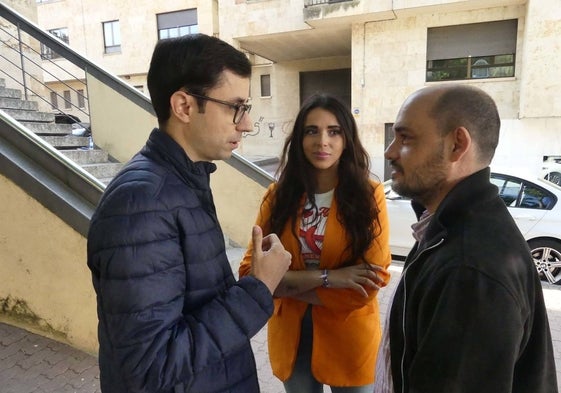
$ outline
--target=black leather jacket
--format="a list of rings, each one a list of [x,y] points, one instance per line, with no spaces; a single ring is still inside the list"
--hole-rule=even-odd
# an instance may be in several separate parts
[[[557,393],[557,385],[551,338],[541,285],[527,245],[496,189],[489,181],[490,172],[488,168],[472,175],[458,184],[446,197],[436,211],[421,244],[416,244],[406,260],[404,270],[391,308],[390,335],[392,373],[395,393]],[[420,214],[419,205],[414,208]]]

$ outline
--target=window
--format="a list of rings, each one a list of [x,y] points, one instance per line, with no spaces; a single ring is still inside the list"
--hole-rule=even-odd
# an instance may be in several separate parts
[[[121,52],[121,39],[120,35],[119,20],[114,20],[116,21],[103,22],[104,44],[104,53],[108,54],[111,53],[117,53]]]
[[[85,101],[84,90],[82,89],[78,89],[77,92],[77,97],[78,107],[81,108],[85,108]]]
[[[54,109],[58,109],[58,96],[56,92],[52,91],[50,93],[51,108]]]
[[[197,17],[197,9],[190,9],[186,10],[157,14],[158,39],[164,39],[182,36],[191,34],[195,34],[199,32]]]
[[[269,97],[271,96],[270,75],[268,74],[263,74],[265,75],[261,75],[260,79],[261,91],[261,97]]]
[[[67,44],[69,44],[68,28],[58,28],[49,30],[47,31]],[[50,48],[43,44],[41,44],[41,58],[47,60],[54,59],[62,57],[59,55]]]
[[[509,77],[513,77],[515,61],[517,34],[517,19],[501,21],[432,28],[428,28],[427,41],[427,66],[426,81],[455,80]]]
[[[516,178],[505,175],[501,175],[493,173],[491,175],[491,183],[497,186],[499,191],[499,195],[503,200],[507,206],[512,207],[551,210],[557,201],[556,196],[548,191],[532,183]]]
[[[67,109],[71,108],[72,105],[71,100],[71,95],[69,90],[65,90],[64,92],[63,90],[64,102],[64,108]]]

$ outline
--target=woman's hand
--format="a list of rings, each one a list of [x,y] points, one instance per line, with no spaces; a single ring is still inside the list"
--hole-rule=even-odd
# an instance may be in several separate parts
[[[365,288],[369,288],[378,290],[384,285],[384,281],[376,273],[385,270],[377,265],[364,263],[364,264],[350,266],[328,271],[328,276],[329,286],[332,288],[346,288],[354,290],[368,298],[368,294]]]

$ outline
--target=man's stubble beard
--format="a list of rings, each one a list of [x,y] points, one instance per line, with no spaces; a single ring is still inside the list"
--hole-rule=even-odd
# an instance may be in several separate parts
[[[414,200],[424,206],[425,206],[438,195],[441,184],[446,180],[447,169],[444,163],[444,143],[442,142],[436,152],[422,166],[409,170],[406,175],[403,169],[399,164],[393,165],[401,171],[402,175],[402,181],[392,183],[392,189],[400,195]]]

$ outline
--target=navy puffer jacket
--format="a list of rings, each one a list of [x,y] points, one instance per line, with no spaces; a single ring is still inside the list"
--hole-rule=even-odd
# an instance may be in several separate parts
[[[100,376],[102,392],[109,393],[150,392],[188,392],[209,393],[214,392],[259,392],[255,363],[249,339],[265,325],[273,310],[272,296],[264,284],[253,277],[245,277],[236,282],[226,256],[223,234],[217,219],[209,183],[210,175],[217,167],[212,163],[191,161],[180,146],[165,133],[156,129],[152,132],[146,145],[124,168],[107,188],[92,219],[88,239],[88,265],[92,272],[93,283],[97,296]]]

